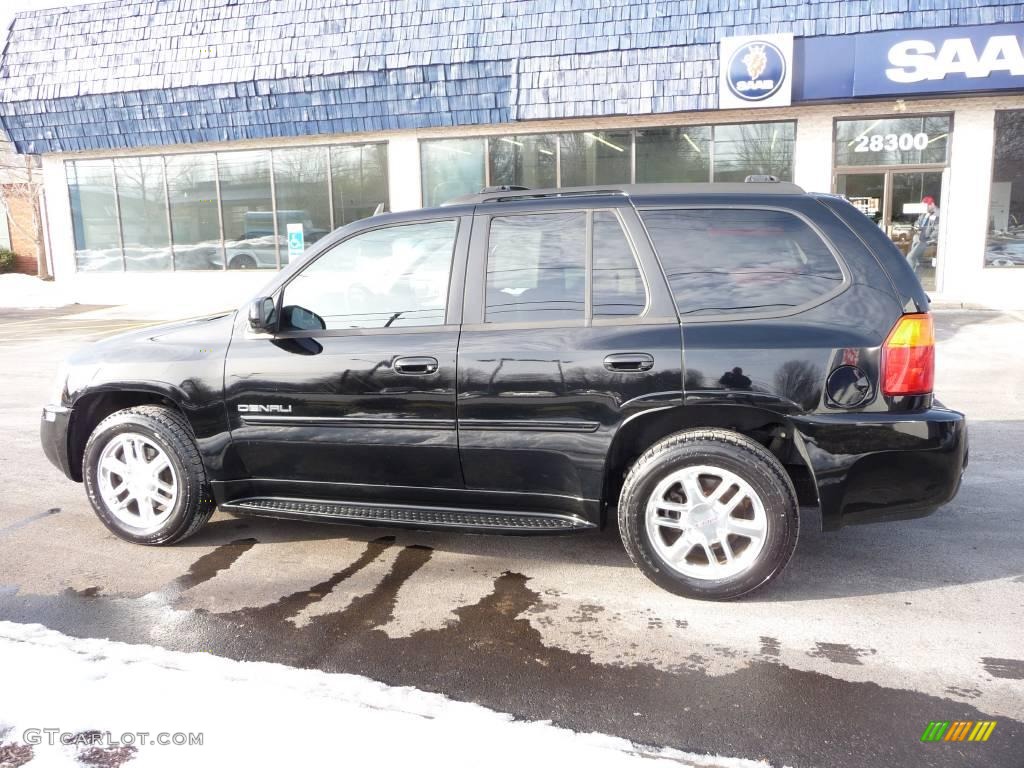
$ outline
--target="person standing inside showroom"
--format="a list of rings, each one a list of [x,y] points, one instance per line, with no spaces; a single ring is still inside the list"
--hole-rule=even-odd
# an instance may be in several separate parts
[[[924,196],[920,202],[925,206],[925,211],[920,214],[914,225],[915,232],[913,245],[907,256],[909,262],[915,273],[917,273],[924,253],[928,246],[937,242],[939,218],[939,210],[932,196]]]

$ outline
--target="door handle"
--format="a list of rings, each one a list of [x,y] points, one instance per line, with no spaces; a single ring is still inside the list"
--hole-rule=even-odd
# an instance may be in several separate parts
[[[437,372],[438,368],[438,360],[433,357],[421,356],[423,357],[404,357],[395,359],[392,366],[395,371],[400,374],[413,375],[428,375]]]
[[[652,355],[645,353],[618,353],[607,355],[604,359],[604,367],[610,371],[621,372],[640,372],[647,371],[653,368],[654,364],[654,359]]]

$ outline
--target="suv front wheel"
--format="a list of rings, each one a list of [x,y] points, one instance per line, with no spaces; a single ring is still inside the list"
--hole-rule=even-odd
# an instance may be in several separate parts
[[[203,464],[188,424],[181,414],[169,408],[149,405],[130,408],[113,413],[96,426],[87,443],[83,459],[84,481],[89,499],[98,517],[118,537],[138,544],[155,545],[175,543],[195,533],[212,516],[215,506]]]
[[[776,458],[760,444],[738,433],[717,429],[701,429],[671,435],[648,449],[631,468],[620,494],[618,516],[620,533],[631,560],[656,584],[675,593],[692,598],[716,600],[736,598],[766,584],[783,570],[795,549],[799,528],[798,505],[792,481]]]

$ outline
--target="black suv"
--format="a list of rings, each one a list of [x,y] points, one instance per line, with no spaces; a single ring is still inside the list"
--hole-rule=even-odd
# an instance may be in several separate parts
[[[872,222],[845,200],[772,181],[730,184],[658,185],[550,190],[490,189],[435,209],[373,216],[324,237],[241,311],[127,333],[85,348],[68,359],[42,420],[42,445],[51,462],[85,487],[97,515],[117,536],[142,544],[170,544],[198,531],[217,506],[226,511],[284,518],[521,533],[572,532],[604,526],[614,514],[629,556],[655,583],[685,596],[722,599],[749,593],[781,572],[797,545],[801,505],[817,506],[826,530],[850,523],[926,515],[955,496],[967,458],[966,420],[933,400],[934,338],[927,297],[905,259]]]

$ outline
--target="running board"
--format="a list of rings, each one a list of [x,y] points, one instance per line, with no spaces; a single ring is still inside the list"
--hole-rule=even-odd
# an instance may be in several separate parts
[[[284,519],[298,519],[329,522],[392,525],[426,528],[458,529],[505,533],[553,533],[583,530],[597,528],[594,524],[575,516],[560,514],[546,514],[512,511],[487,511],[440,507],[393,505],[268,497],[252,497],[221,504],[220,508],[226,512],[263,516]]]

